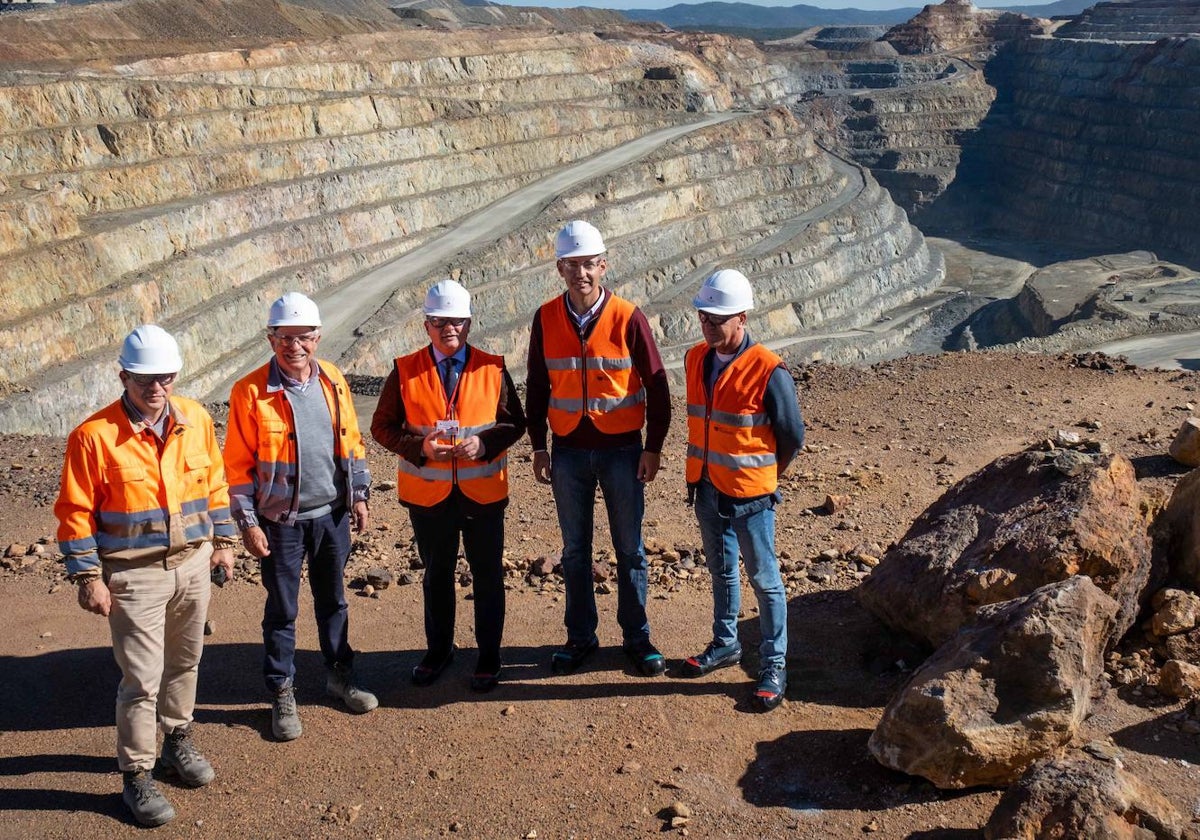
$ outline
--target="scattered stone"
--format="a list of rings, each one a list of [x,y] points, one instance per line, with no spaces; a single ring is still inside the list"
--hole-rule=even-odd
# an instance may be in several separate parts
[[[1181,590],[1168,588],[1156,592],[1151,603],[1155,611],[1150,622],[1152,634],[1161,638],[1187,632],[1197,627],[1200,622],[1200,597],[1192,593]]]
[[[530,566],[529,571],[533,574],[543,578],[547,577],[553,573],[558,565],[557,559],[551,557],[539,556]]]
[[[1183,699],[1189,699],[1200,696],[1200,666],[1178,660],[1168,660],[1159,671],[1159,680],[1158,687],[1161,692],[1173,697]]]
[[[361,591],[364,596],[370,597],[375,595],[375,587],[370,584],[366,584]]]
[[[368,585],[372,586],[375,590],[384,590],[388,588],[393,581],[393,576],[389,570],[381,567],[373,567],[367,570],[366,575]]]
[[[399,585],[405,585],[405,586],[414,584],[418,582],[418,577],[410,571],[407,571],[400,574],[397,580]]]
[[[687,818],[692,816],[692,811],[688,805],[682,801],[676,800],[669,805],[667,809],[667,815],[673,817],[680,817]]]
[[[641,769],[641,765],[637,762],[627,762],[619,767],[617,772],[621,774],[626,774],[626,775],[638,773]]]
[[[832,515],[846,508],[850,502],[850,496],[841,494],[827,494],[824,501],[819,507],[818,511],[827,515]]]
[[[203,633],[206,636],[210,636],[214,635],[215,631],[215,622],[211,619],[207,619],[204,624]]]
[[[26,552],[26,546],[23,544],[17,544],[15,543],[8,546],[4,553],[4,557],[23,557]]]
[[[516,710],[514,705],[508,705],[503,708],[500,715],[505,716],[512,716]]]
[[[612,589],[608,583],[603,582],[597,584],[595,588],[596,594],[600,594],[605,595],[612,593]]]
[[[1194,468],[1200,466],[1200,418],[1190,417],[1184,421],[1168,449],[1168,454],[1178,462],[1186,466]]]

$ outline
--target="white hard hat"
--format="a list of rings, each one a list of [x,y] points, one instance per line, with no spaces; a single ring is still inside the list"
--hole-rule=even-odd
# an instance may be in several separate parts
[[[297,326],[318,327],[322,324],[318,307],[316,303],[302,293],[296,292],[287,292],[273,302],[270,308],[267,323],[267,327]]]
[[[693,306],[699,310],[717,315],[734,315],[753,309],[754,305],[750,281],[739,271],[731,269],[722,269],[716,271],[707,277],[693,300]]]
[[[422,310],[424,315],[428,316],[458,318],[471,318],[471,296],[467,289],[459,283],[451,279],[440,281],[430,288],[425,298]]]
[[[172,336],[159,326],[150,324],[137,327],[124,340],[118,361],[122,369],[131,373],[146,374],[165,374],[178,373],[182,367],[182,359],[177,342]]]
[[[557,259],[584,256],[596,256],[604,253],[606,249],[603,239],[599,231],[587,221],[575,220],[569,222],[559,232],[556,237],[555,248]]]

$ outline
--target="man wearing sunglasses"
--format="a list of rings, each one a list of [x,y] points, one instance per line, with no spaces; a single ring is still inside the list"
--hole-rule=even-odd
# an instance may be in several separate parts
[[[713,639],[703,652],[684,661],[681,675],[694,678],[740,662],[742,653],[737,624],[740,607],[739,548],[758,602],[761,635],[759,675],[752,701],[765,712],[781,704],[786,689],[787,599],[775,551],[775,505],[780,499],[777,482],[803,444],[804,428],[791,376],[779,356],[752,340],[746,329],[747,313],[754,305],[750,281],[738,271],[725,269],[710,274],[694,299],[703,338],[685,357],[688,423],[686,479],[699,526],[714,593]]]
[[[566,586],[566,644],[552,656],[554,673],[572,674],[598,648],[598,621],[592,563],[593,515],[596,487],[603,493],[617,563],[617,619],[622,631],[623,650],[639,674],[650,677],[663,674],[666,660],[651,642],[646,608],[647,566],[641,532],[644,509],[644,485],[655,478],[671,415],[666,373],[646,317],[634,304],[616,296],[601,285],[607,270],[606,249],[599,231],[588,222],[571,221],[556,235],[556,268],[566,287],[565,293],[544,304],[533,319],[528,356],[527,410],[535,479],[552,487],[563,539],[562,568]],[[547,426],[552,433],[553,452],[547,451]]]
[[[355,685],[343,577],[351,546],[350,527],[360,533],[367,525],[370,478],[354,405],[344,375],[333,365],[315,358],[322,333],[318,306],[302,293],[287,292],[269,307],[266,338],[273,352],[272,360],[236,383],[231,392],[225,459],[230,481],[232,513],[248,552],[260,559],[263,584],[267,594],[262,625],[265,650],[264,677],[272,698],[272,732],[279,741],[293,740],[303,734],[295,698],[295,624],[302,567],[306,558],[320,645],[327,671],[326,692],[357,714],[377,708],[377,697]]]
[[[72,581],[78,584],[78,602],[84,610],[108,617],[115,659],[123,673],[116,700],[117,760],[123,775],[123,800],[140,825],[159,826],[175,818],[175,810],[154,782],[158,727],[165,731],[159,766],[193,788],[210,783],[216,773],[195,745],[191,734],[197,677],[210,592],[210,571],[220,567],[230,576],[235,537],[224,470],[211,417],[199,403],[171,395],[183,362],[175,339],[157,325],[142,325],[125,338],[119,359],[123,396],[82,423],[70,434],[57,504],[58,540]]]
[[[505,613],[503,556],[504,512],[508,502],[507,449],[525,433],[525,415],[503,358],[467,344],[471,325],[471,297],[458,281],[440,280],[428,291],[422,308],[429,345],[396,360],[381,392],[370,430],[382,446],[399,455],[397,482],[399,501],[408,509],[419,554],[423,563],[424,624],[428,649],[411,673],[416,686],[431,686],[453,661],[456,602],[456,571],[460,540],[472,575],[475,634],[478,652],[470,687],[477,692],[488,692],[497,686],[502,668],[501,645]]]

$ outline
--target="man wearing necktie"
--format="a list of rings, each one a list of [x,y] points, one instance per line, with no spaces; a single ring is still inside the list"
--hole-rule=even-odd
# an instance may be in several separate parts
[[[455,580],[460,537],[473,580],[475,635],[479,654],[470,684],[474,691],[488,692],[498,684],[502,664],[500,652],[505,608],[502,565],[504,510],[508,503],[506,450],[525,432],[525,414],[503,359],[466,344],[471,324],[470,294],[460,283],[445,279],[429,289],[422,310],[430,345],[397,360],[383,387],[372,422],[371,433],[381,445],[400,456],[397,485],[400,502],[408,509],[419,554],[425,568],[423,587],[427,653],[411,673],[414,685],[430,686],[454,660]]]

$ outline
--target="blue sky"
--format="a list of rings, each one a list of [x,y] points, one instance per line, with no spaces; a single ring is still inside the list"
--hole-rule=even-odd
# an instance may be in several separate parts
[[[825,8],[851,8],[869,10],[922,7],[931,0],[913,0],[909,2],[901,0],[816,0],[725,0],[725,2],[750,2],[764,6],[792,6],[801,4]],[[648,9],[665,8],[683,2],[698,2],[702,0],[493,0],[509,5],[556,7],[592,6],[613,9],[644,8]],[[986,0],[975,0],[975,6],[984,8],[1019,5],[1037,5],[1039,0],[999,0],[993,3]]]

